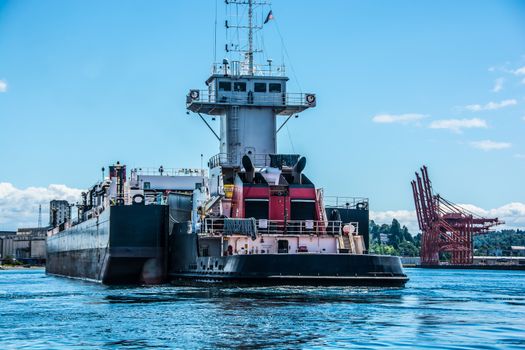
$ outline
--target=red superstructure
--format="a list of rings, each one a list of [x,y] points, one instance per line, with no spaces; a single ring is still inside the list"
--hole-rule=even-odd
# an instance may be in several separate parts
[[[421,176],[416,171],[416,180],[411,182],[419,227],[422,233],[421,244],[421,265],[439,265],[439,253],[448,252],[452,253],[451,264],[460,265],[473,263],[473,235],[486,233],[491,227],[504,223],[496,218],[485,218],[478,216],[438,195],[433,194],[431,183],[429,179],[427,167],[423,166],[421,170]]]
[[[264,173],[256,172],[248,158],[245,159],[248,171],[238,173],[234,183],[231,217],[236,218],[253,218],[282,221],[297,220],[312,220],[319,221],[326,220],[321,211],[323,206],[314,185],[305,175],[301,173],[303,165],[299,171],[294,171],[291,167],[282,169],[272,177],[265,177]],[[275,179],[274,183],[269,179]]]

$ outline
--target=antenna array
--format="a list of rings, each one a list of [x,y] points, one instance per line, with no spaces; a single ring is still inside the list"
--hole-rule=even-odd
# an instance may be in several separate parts
[[[264,14],[264,7],[271,5],[270,1],[264,0],[225,0],[226,8],[226,15],[227,19],[225,20],[226,36],[225,53],[235,53],[239,55],[239,61],[245,61],[248,65],[248,73],[253,75],[254,69],[254,54],[262,52],[262,49],[255,47],[254,42],[256,34],[263,28]]]

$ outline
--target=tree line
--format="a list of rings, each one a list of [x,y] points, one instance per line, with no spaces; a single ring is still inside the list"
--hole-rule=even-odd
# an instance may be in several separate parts
[[[370,244],[370,253],[412,257],[419,256],[421,247],[421,234],[412,235],[406,226],[401,226],[398,220],[394,218],[391,224],[378,224],[371,220],[369,224]],[[479,256],[498,256],[525,255],[525,251],[512,251],[511,246],[525,246],[525,231],[519,230],[506,230],[490,232],[486,234],[474,236],[474,255]]]
[[[369,224],[370,244],[370,253],[393,255],[400,256],[419,256],[421,238],[420,234],[414,236],[411,234],[406,226],[401,226],[398,220],[394,218],[390,225],[386,224],[378,225],[371,219]]]

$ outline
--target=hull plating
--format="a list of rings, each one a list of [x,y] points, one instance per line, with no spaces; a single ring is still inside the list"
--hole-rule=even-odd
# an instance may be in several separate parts
[[[263,255],[242,255],[222,257],[199,257],[186,267],[172,268],[170,275],[174,283],[187,283],[191,282],[202,283],[219,283],[282,285],[364,285],[387,286],[403,286],[408,280],[402,269],[400,261],[397,257],[373,255],[329,254],[267,254]]]
[[[121,283],[162,283],[165,279],[165,260],[167,221],[166,206],[140,206],[116,206],[104,211],[99,217],[87,220],[73,227],[47,238],[47,247],[48,253],[46,265],[46,272],[51,274],[93,280],[108,284]]]

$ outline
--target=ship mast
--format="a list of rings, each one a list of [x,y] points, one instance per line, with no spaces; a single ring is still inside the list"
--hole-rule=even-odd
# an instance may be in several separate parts
[[[284,65],[272,67],[272,61],[268,59],[268,66],[256,62],[255,54],[262,51],[257,46],[257,36],[264,24],[258,15],[270,1],[264,0],[225,0],[227,17],[225,24],[227,39],[225,50],[229,58],[213,65],[212,73],[206,81],[207,90],[191,89],[186,99],[186,105],[188,110],[197,114],[212,131],[219,140],[219,153],[209,160],[210,168],[238,169],[244,166],[241,162],[244,156],[248,156],[255,167],[269,166],[271,162],[270,156],[277,154],[277,117],[295,115],[316,105],[315,94],[291,93],[287,92],[287,78]],[[202,115],[220,116],[220,131],[216,134]],[[215,193],[213,187],[210,193]]]
[[[253,75],[253,25],[253,0],[249,0],[248,5],[248,17],[249,25],[248,23],[249,28],[248,33],[248,44],[249,42],[248,51],[248,59],[249,63],[248,68],[248,73],[249,75]]]
[[[244,74],[252,76],[256,74],[255,59],[255,54],[262,51],[254,43],[257,31],[262,30],[263,26],[262,22],[257,22],[256,9],[263,10],[263,6],[271,4],[266,0],[226,0],[227,12],[227,19],[225,22],[226,31],[235,30],[229,37],[233,40],[230,42],[227,34],[227,42],[225,46],[226,53],[238,53],[241,57],[233,59],[235,61],[243,61],[245,65]]]

